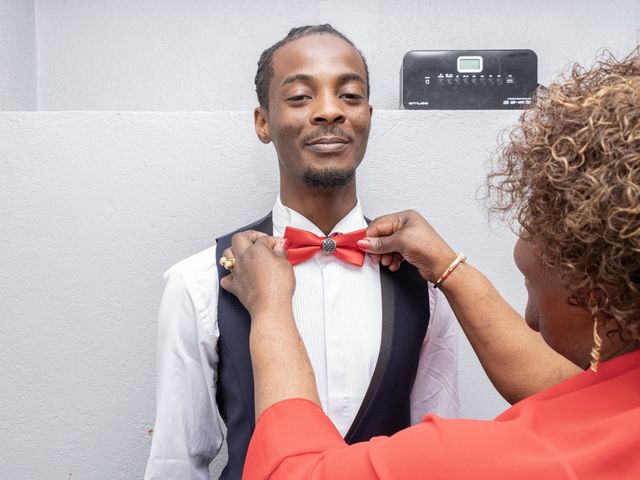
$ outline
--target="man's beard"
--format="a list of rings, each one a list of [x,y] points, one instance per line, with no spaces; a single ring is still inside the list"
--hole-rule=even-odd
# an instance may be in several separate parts
[[[317,188],[332,188],[344,186],[350,183],[355,178],[355,168],[344,168],[346,169],[329,168],[319,169],[307,168],[304,173],[304,181],[306,185]]]

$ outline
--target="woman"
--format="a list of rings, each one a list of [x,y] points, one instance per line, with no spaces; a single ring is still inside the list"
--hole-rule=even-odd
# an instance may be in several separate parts
[[[463,261],[415,211],[381,217],[372,223],[359,246],[395,271],[403,260],[416,265],[422,276],[443,290],[490,376],[497,378],[500,390],[516,397],[527,387],[515,378],[511,391],[501,366],[517,354],[529,362],[522,368],[525,378],[550,378],[574,364],[584,371],[556,385],[534,394],[543,383],[533,382],[529,396],[492,421],[445,420],[428,414],[421,423],[395,435],[348,446],[319,407],[313,373],[291,315],[291,298],[296,284],[291,269],[284,257],[282,241],[251,232],[238,235],[225,257],[236,259],[233,274],[222,279],[222,287],[236,294],[252,315],[251,349],[256,389],[256,428],[247,457],[244,476],[250,479],[330,479],[421,478],[640,479],[640,215],[640,56],[638,50],[621,62],[606,58],[588,72],[575,68],[571,75],[540,94],[539,102],[524,113],[520,123],[501,152],[498,170],[488,177],[497,213],[512,213],[522,228],[513,255],[524,276],[529,297],[525,315],[526,323],[544,339],[544,345],[535,333],[513,335],[516,315],[481,273]],[[483,322],[503,323],[508,328],[482,328]],[[504,353],[492,360],[491,350]],[[497,331],[497,346],[490,344]]]

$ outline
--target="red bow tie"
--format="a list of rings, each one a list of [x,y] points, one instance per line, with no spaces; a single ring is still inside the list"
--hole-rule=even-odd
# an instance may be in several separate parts
[[[360,250],[357,245],[358,240],[365,238],[367,229],[363,229],[344,234],[335,234],[330,237],[319,237],[310,232],[292,227],[287,226],[283,237],[289,241],[288,252],[288,260],[293,266],[310,258],[319,252],[328,255],[332,254],[342,260],[357,266],[362,266],[364,262],[365,253]]]

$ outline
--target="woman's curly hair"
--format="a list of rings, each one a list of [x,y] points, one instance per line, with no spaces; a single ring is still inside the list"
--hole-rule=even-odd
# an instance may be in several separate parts
[[[599,311],[621,335],[640,341],[640,46],[620,62],[609,52],[602,54],[591,68],[586,69],[576,65],[547,89],[540,87],[533,105],[523,112],[518,124],[500,148],[494,169],[487,179],[488,194],[492,201],[490,210],[504,219],[517,220],[522,229],[521,234],[534,241],[546,266],[558,274],[572,293],[572,301],[587,308],[592,307],[593,298],[597,298]]]

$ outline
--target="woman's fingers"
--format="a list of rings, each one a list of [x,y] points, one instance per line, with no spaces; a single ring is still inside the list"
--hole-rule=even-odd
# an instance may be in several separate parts
[[[221,287],[225,290],[237,296],[236,285],[235,286],[233,275],[225,275],[225,276],[221,278],[220,283]]]
[[[397,271],[400,267],[405,258],[399,253],[393,253],[391,254],[372,254],[371,257],[374,262],[380,263],[384,266],[386,266],[393,272]]]
[[[434,271],[439,272],[451,262],[452,249],[448,245],[422,216],[414,211],[405,211],[393,214],[385,215],[374,220],[367,229],[367,237],[357,243],[360,249],[372,255],[373,261],[377,260],[392,271],[397,271],[405,260],[416,267],[425,280],[434,281]]]
[[[398,239],[397,234],[410,223],[411,219],[419,214],[413,211],[406,211],[382,216],[370,223],[367,229],[367,238],[358,242],[358,246],[363,250],[369,253],[378,254],[382,254],[380,261],[383,265],[388,266],[392,263],[393,258],[386,258],[384,254],[392,254],[396,252],[402,252],[402,242]]]
[[[235,259],[235,255],[233,249],[230,247],[223,251],[222,256],[226,260],[228,260]],[[221,260],[222,262],[222,257]]]
[[[244,254],[246,250],[257,243],[264,244],[277,253],[281,253],[283,249],[283,239],[276,237],[271,237],[261,232],[255,231],[246,231],[235,234],[232,238],[232,246],[223,251],[222,255],[227,261],[232,260],[234,263],[236,259]]]
[[[281,255],[285,249],[288,243],[289,242],[281,237],[273,237],[265,235],[256,239],[255,243],[265,245],[276,253]]]
[[[403,261],[404,261],[404,257],[398,253],[394,253],[393,255],[393,259],[390,265],[389,264],[389,269],[393,272],[397,271],[400,267]]]
[[[392,254],[384,253],[386,254],[382,254],[381,257],[380,263],[385,266],[387,267],[392,264],[393,258]]]
[[[384,215],[377,218],[368,225],[367,230],[367,237],[384,237],[389,236],[398,231],[406,223],[407,217],[410,211],[402,212]]]
[[[220,284],[223,289],[235,295],[250,313],[254,313],[269,306],[284,304],[290,302],[295,288],[295,279],[291,265],[286,260],[286,254],[283,244],[283,239],[271,237],[256,231],[249,231],[236,234],[232,238],[232,247],[224,250],[223,255],[226,261],[234,259],[231,268],[231,275],[227,275],[220,279]]]
[[[361,240],[358,244],[361,249],[369,253],[381,254],[381,261],[386,267],[391,262],[385,259],[395,252],[398,251],[399,247],[396,240],[393,235],[386,237],[369,237],[365,239],[367,242],[366,247]]]
[[[259,238],[264,237],[269,237],[265,234],[261,232],[250,230],[246,231],[235,234],[232,238],[231,247],[236,256],[241,256],[244,251],[256,242]]]
[[[246,231],[235,234],[232,238],[232,246],[224,250],[220,260],[221,264],[232,273],[221,278],[220,283],[222,288],[237,296],[239,295],[237,282],[234,281],[233,270],[238,259],[257,241],[263,237],[268,237],[264,233],[256,231]]]

